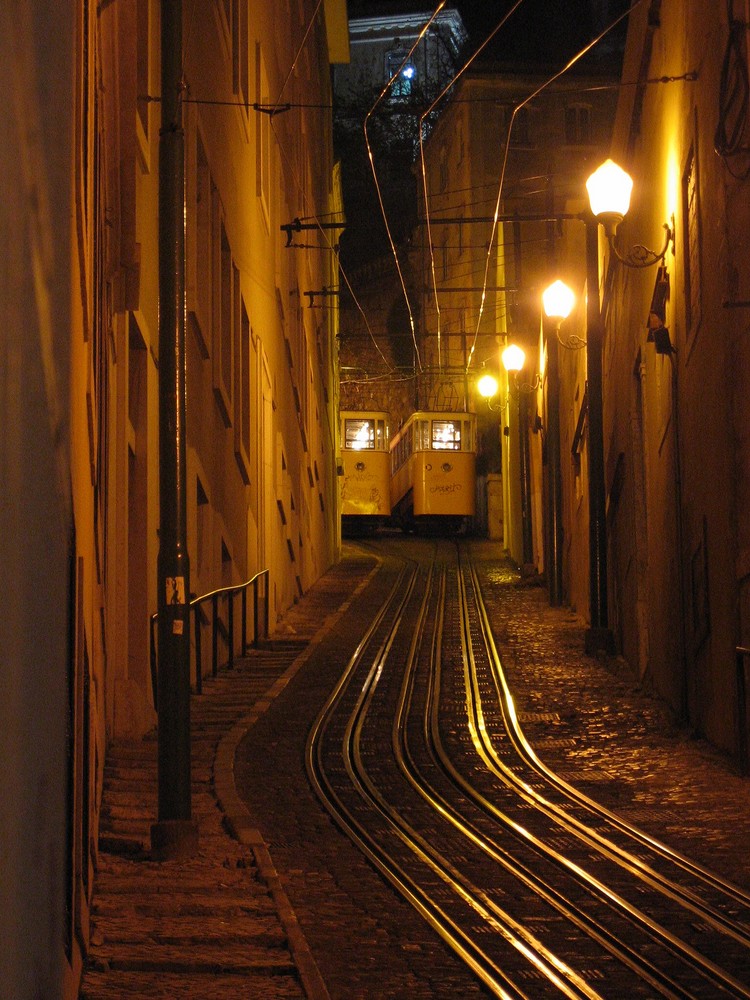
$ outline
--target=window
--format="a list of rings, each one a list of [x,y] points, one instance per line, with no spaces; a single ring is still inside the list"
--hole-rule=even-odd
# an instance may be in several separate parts
[[[434,450],[461,450],[461,425],[460,421],[443,420],[432,420],[432,440],[431,445]]]
[[[530,122],[528,108],[524,107],[520,108],[514,115],[515,108],[510,106],[505,108],[504,118],[505,118],[505,129],[511,129],[510,142],[512,146],[527,146],[531,145],[530,134]]]
[[[235,293],[239,308],[239,321],[236,325],[235,350],[235,402],[234,447],[235,455],[244,484],[249,484],[250,480],[251,403],[251,360],[252,340],[249,316],[239,288],[239,273],[235,268]]]
[[[191,194],[187,218],[186,237],[187,241],[186,254],[187,302],[188,314],[193,331],[197,337],[201,355],[206,359],[210,354],[211,330],[212,243],[212,192],[214,187],[201,135],[196,134],[195,157],[189,189]]]
[[[214,271],[215,281],[213,288],[213,304],[214,322],[212,352],[214,392],[226,427],[232,424],[233,369],[233,359],[235,282],[234,275],[236,268],[232,259],[231,251],[222,215],[218,192],[214,192],[214,215],[216,226],[211,228],[220,236],[214,247],[214,255],[217,261]]]
[[[571,145],[584,145],[591,142],[591,107],[583,104],[571,104],[565,110],[565,143]]]
[[[256,196],[260,198],[266,221],[270,226],[271,158],[271,134],[270,115],[266,113],[257,113],[255,117],[256,123]],[[263,107],[269,103],[270,88],[263,56],[259,43],[256,47],[256,102]]]
[[[148,128],[149,108],[149,4],[148,0],[137,0],[136,7],[136,65],[137,106],[138,119],[147,140],[149,132]]]
[[[247,0],[234,0],[232,12],[232,45],[233,67],[233,91],[243,104],[247,105],[249,101],[249,60],[248,17]]]
[[[700,236],[699,219],[700,221],[699,194],[695,148],[693,145],[689,152],[682,182],[684,244],[683,249],[686,321],[686,337],[689,344],[700,326],[702,309],[701,297]]]
[[[375,420],[368,418],[347,418],[345,421],[345,448],[349,450],[369,450],[375,448]]]
[[[417,78],[417,68],[411,60],[407,61],[408,52],[404,49],[398,48],[386,53],[386,81],[394,80],[389,91],[389,96],[393,99],[407,99],[411,94]]]

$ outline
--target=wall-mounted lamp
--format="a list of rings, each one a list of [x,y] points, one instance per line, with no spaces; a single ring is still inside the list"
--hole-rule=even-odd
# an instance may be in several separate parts
[[[603,227],[611,249],[616,258],[626,266],[636,268],[648,267],[664,260],[670,245],[674,243],[674,217],[671,223],[662,224],[666,234],[664,245],[660,251],[654,251],[640,244],[635,245],[625,253],[621,252],[615,244],[616,231],[629,209],[633,182],[629,174],[608,158],[586,181],[591,210],[597,221]]]
[[[569,317],[575,303],[575,294],[562,280],[555,280],[542,294],[542,302],[545,315],[554,325],[555,337],[563,347],[573,350],[578,350],[586,347],[586,340],[575,335],[571,335],[564,341],[560,334],[560,328],[563,321]]]
[[[571,289],[562,281],[558,279],[545,289],[542,295],[542,299],[545,315],[556,322],[557,326],[570,315],[575,301],[575,296]]]
[[[497,379],[489,373],[485,373],[477,382],[477,390],[483,398],[490,399],[497,394],[498,388],[499,388]]]
[[[503,366],[512,379],[513,388],[521,392],[531,392],[536,391],[539,387],[541,380],[539,374],[535,375],[532,383],[521,383],[519,380],[519,374],[524,367],[526,358],[525,352],[517,344],[509,344],[504,350],[501,355],[501,359]]]
[[[525,352],[517,345],[511,344],[506,347],[502,353],[501,358],[503,366],[508,373],[514,372],[517,373],[522,370],[525,362]]]
[[[478,380],[476,386],[479,393],[482,398],[486,399],[489,410],[500,410],[503,406],[492,406],[492,399],[498,394],[499,384],[495,377],[489,373],[484,373]]]

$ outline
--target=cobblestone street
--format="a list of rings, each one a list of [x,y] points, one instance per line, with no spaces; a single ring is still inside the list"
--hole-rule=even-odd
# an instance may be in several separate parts
[[[194,800],[202,840],[199,859],[158,865],[148,860],[148,831],[155,803],[154,741],[113,751],[104,805],[110,829],[104,830],[95,895],[94,946],[81,992],[82,1000],[116,997],[228,997],[437,998],[481,996],[480,986],[409,905],[401,900],[326,816],[307,784],[303,750],[310,724],[358,640],[368,614],[388,584],[394,541],[370,546],[345,545],[345,558],[286,614],[276,636],[276,649],[257,650],[230,675],[225,671],[192,702],[195,723]],[[749,888],[750,784],[726,756],[675,727],[660,702],[647,693],[619,659],[593,659],[583,654],[583,627],[567,609],[550,609],[544,587],[520,582],[490,542],[470,543],[490,609],[493,629],[524,731],[542,760],[573,784],[655,836]],[[375,552],[384,562],[377,572]]]

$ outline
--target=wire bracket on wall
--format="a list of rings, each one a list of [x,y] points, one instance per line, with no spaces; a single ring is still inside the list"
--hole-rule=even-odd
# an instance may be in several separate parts
[[[304,223],[296,216],[292,223],[284,224],[280,226],[281,231],[286,233],[287,240],[286,247],[290,247],[293,245],[292,240],[294,233],[299,233],[303,231],[324,230],[336,230],[343,231],[346,227],[345,221],[333,222],[320,222]]]
[[[277,105],[264,105],[256,102],[251,105],[252,109],[258,113],[265,114],[272,118],[278,114],[291,110],[292,105],[288,103]]]
[[[308,290],[303,293],[309,300],[309,306],[311,309],[314,305],[314,301],[315,297],[324,297],[322,298],[339,296],[340,293],[338,289],[324,288],[320,290]]]

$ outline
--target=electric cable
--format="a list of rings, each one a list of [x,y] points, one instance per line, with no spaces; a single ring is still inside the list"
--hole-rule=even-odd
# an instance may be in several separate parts
[[[488,283],[490,262],[492,253],[492,248],[497,230],[511,139],[513,125],[518,114],[524,107],[568,71],[597,45],[612,30],[641,4],[644,0],[634,0],[630,7],[616,18],[597,36],[570,59],[561,70],[554,74],[544,83],[538,87],[514,108],[506,137],[491,235],[484,270],[484,289]],[[474,340],[467,359],[466,372],[469,371],[479,333],[479,328],[484,310],[485,293],[483,290],[480,302],[480,310]]]
[[[368,129],[368,123],[375,110],[392,87],[404,68],[410,60],[413,53],[437,16],[445,5],[446,0],[441,0],[434,12],[425,24],[398,69],[388,81],[373,105],[365,117],[363,126],[366,148],[380,208],[407,308],[413,339],[414,349],[418,367],[421,367],[421,359],[418,346],[413,312],[406,287],[405,281],[385,209],[381,188],[378,179]]]
[[[426,117],[433,112],[436,106],[445,96],[494,37],[500,29],[525,0],[516,0],[516,2],[459,71],[444,88],[420,118],[418,131],[419,137],[420,160],[426,219],[427,233],[427,241],[430,254],[430,263],[437,320],[437,341],[438,368],[441,363],[441,325],[440,306],[435,277],[435,268],[434,249],[431,231],[430,215],[424,147],[425,121]]]

